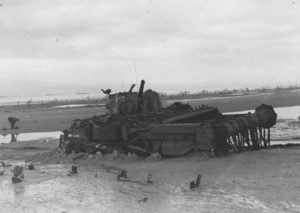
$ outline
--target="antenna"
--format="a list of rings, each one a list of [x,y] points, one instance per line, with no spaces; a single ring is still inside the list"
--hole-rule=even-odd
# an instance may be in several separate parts
[[[137,87],[138,89],[139,87],[138,82],[138,78],[137,74],[136,67],[135,63],[131,60],[129,56],[123,53],[120,49],[116,47],[114,50],[122,56],[124,57],[127,62],[131,65],[134,76],[135,74],[135,79]]]
[[[137,88],[139,88],[138,79],[136,70],[136,66],[135,63],[133,63],[134,67],[134,71],[135,77]]]

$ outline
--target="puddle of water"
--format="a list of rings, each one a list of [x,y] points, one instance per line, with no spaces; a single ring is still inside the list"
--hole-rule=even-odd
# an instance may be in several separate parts
[[[42,132],[24,133],[16,134],[0,135],[0,143],[4,143],[19,142],[26,141],[37,140],[46,141],[52,139],[58,139],[62,133],[63,132],[57,131],[53,132]]]
[[[207,100],[219,100],[226,99],[239,98],[243,98],[253,96],[270,95],[273,93],[260,93],[258,94],[244,95],[240,95],[238,94],[229,96],[221,97],[203,97],[199,98],[183,99],[167,100],[163,100],[163,102],[170,104],[170,103],[179,102],[195,102]]]
[[[51,107],[54,108],[70,108],[85,107],[103,107],[106,105],[104,104],[70,104],[68,105],[62,105]]]
[[[290,107],[278,107],[274,108],[274,109],[277,114],[277,119],[298,119],[298,118],[300,115],[300,106],[294,106]],[[240,111],[230,112],[222,113],[225,114],[244,114],[250,112],[252,113],[256,110],[243,110],[245,111]]]

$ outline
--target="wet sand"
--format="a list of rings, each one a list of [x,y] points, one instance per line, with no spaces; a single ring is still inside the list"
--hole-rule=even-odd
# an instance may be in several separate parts
[[[300,147],[270,149],[234,154],[221,158],[210,157],[204,153],[192,153],[183,157],[166,159],[146,159],[123,156],[84,156],[77,160],[73,160],[74,155],[65,156],[57,149],[58,141],[54,140],[48,142],[34,141],[4,144],[0,145],[0,160],[8,161],[14,164],[28,164],[25,160],[34,162],[37,170],[33,171],[25,170],[25,182],[16,185],[12,185],[10,168],[0,168],[5,170],[5,175],[0,177],[0,195],[1,211],[6,212],[171,212],[300,212]],[[5,106],[0,113],[0,129],[4,126],[8,127],[7,117],[12,115],[20,118],[18,132],[58,131],[68,127],[70,121],[77,118],[84,118],[103,113],[105,108],[99,107],[90,107],[59,109],[47,107],[28,107],[20,108]],[[252,109],[262,103],[272,104],[276,106],[283,106],[279,96],[266,95],[264,96],[250,97],[222,100],[200,101],[196,104],[220,105],[221,112]],[[116,176],[120,169],[126,169],[130,178],[141,183],[121,182],[117,181]],[[202,174],[201,188],[193,192],[189,188],[189,182],[195,179],[198,174]],[[77,165],[79,174],[68,178],[67,174],[72,165]],[[298,93],[287,100],[285,106],[297,105]],[[150,185],[145,184],[146,177],[150,172],[153,176],[154,184]],[[289,95],[283,95],[281,100]]]
[[[0,199],[2,212],[171,212],[300,212],[300,172],[299,168],[300,154],[300,147],[286,148],[272,148],[264,150],[232,154],[222,158],[210,157],[204,153],[192,153],[180,158],[158,159],[143,159],[130,156],[96,155],[83,155],[80,159],[72,160],[82,154],[76,154],[65,156],[58,149],[54,150],[55,141],[52,147],[40,147],[35,150],[35,155],[28,153],[10,155],[10,162],[25,165],[24,159],[30,160],[35,163],[36,171],[25,170],[25,182],[14,185],[11,182],[10,168],[5,168],[6,175],[0,177],[0,186],[1,190]],[[198,174],[202,175],[200,188],[196,190],[189,190],[189,182],[195,179]],[[117,174],[122,169],[126,169],[129,179],[136,182],[121,182],[117,180]],[[78,168],[78,174],[70,177],[66,175],[71,166],[75,164]],[[147,175],[152,173],[154,184],[146,184]],[[23,148],[27,146],[32,147],[36,144],[28,142]],[[1,154],[6,150],[0,149]],[[44,152],[47,148],[49,152]]]

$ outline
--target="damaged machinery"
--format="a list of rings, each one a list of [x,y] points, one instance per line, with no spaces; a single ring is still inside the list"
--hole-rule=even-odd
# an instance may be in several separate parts
[[[137,154],[146,156],[152,153],[158,153],[164,156],[178,156],[183,155],[191,151],[213,151],[218,156],[224,155],[231,151],[237,152],[252,149],[257,150],[270,145],[270,128],[276,124],[277,115],[272,106],[263,104],[255,109],[255,113],[237,114],[229,114],[225,115],[221,114],[217,108],[209,107],[204,105],[194,108],[188,104],[184,104],[180,102],[175,102],[168,107],[162,108],[158,93],[151,90],[144,91],[145,82],[143,79],[138,92],[133,92],[134,85],[132,85],[129,91],[111,94],[111,90],[102,91],[108,95],[108,102],[106,105],[108,111],[106,114],[81,120],[75,120],[69,129],[66,129],[61,137],[61,141],[60,145],[65,153],[78,152],[83,152],[94,153],[99,151],[103,153],[107,153],[116,150],[127,153],[132,152]]]

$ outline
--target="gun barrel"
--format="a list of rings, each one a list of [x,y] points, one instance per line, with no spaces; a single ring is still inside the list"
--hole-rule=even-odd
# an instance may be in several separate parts
[[[142,111],[143,99],[143,94],[145,82],[146,81],[142,80],[141,83],[139,90],[138,97],[138,112],[141,112]]]

